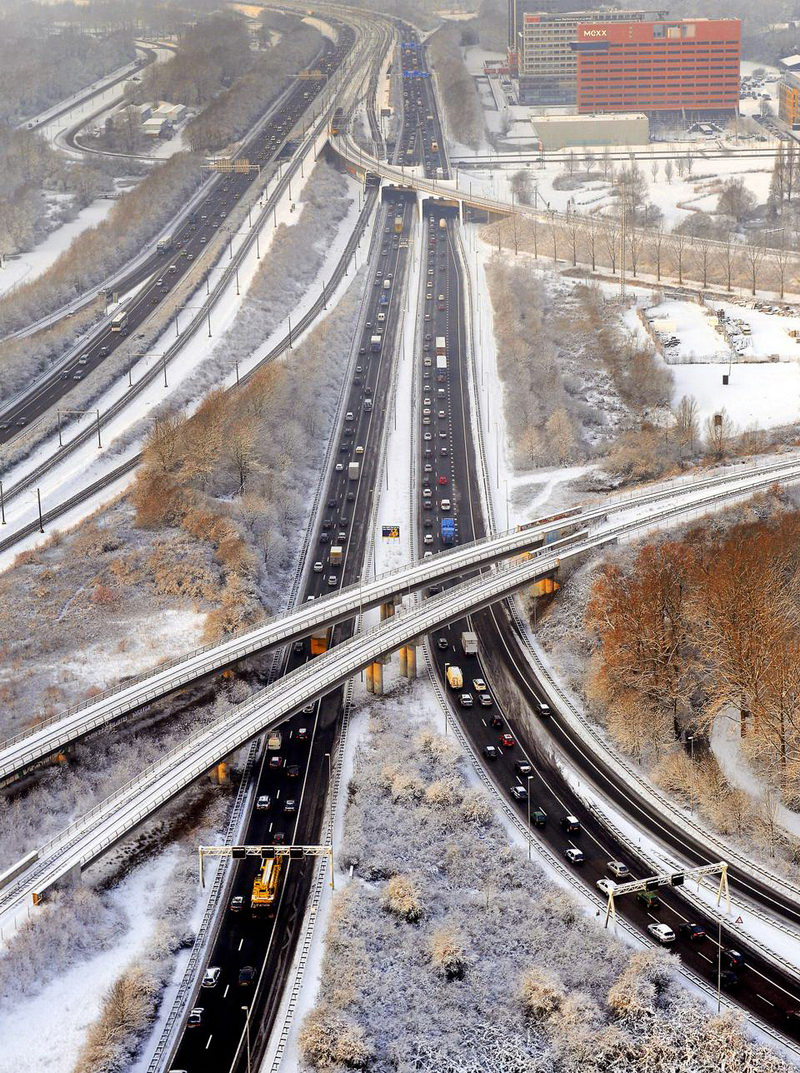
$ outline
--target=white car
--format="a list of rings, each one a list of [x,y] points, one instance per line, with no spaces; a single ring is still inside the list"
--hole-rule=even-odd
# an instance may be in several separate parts
[[[440,504],[442,511],[449,511],[451,508],[451,503],[449,499],[442,499]]]
[[[607,869],[616,878],[630,877],[630,869],[623,863],[616,860],[607,862]]]
[[[206,969],[202,983],[202,987],[207,988],[215,987],[219,979],[221,972],[221,968],[217,967],[210,967]]]
[[[665,945],[674,942],[676,937],[674,932],[668,925],[661,923],[655,923],[647,925],[647,932],[656,939],[660,943]]]
[[[316,573],[322,573],[323,569],[324,569],[322,561],[316,561],[313,566],[313,571]]]
[[[596,882],[596,886],[603,894],[607,896],[613,893],[617,885],[614,881],[606,878],[602,878]]]
[[[427,545],[432,544],[434,539],[432,533],[426,533],[423,538],[423,543]]]
[[[585,859],[584,852],[576,847],[570,846],[565,851],[565,856],[569,862],[576,865],[584,863]]]

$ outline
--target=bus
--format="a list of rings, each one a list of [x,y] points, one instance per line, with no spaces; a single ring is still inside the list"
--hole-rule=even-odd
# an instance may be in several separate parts
[[[403,231],[403,215],[397,215],[394,219],[394,232],[398,234]]]
[[[254,882],[251,897],[251,909],[253,913],[268,911],[276,902],[283,861],[283,856],[264,859]]]
[[[127,327],[128,315],[127,310],[121,310],[113,317],[110,330],[113,332],[120,332]]]

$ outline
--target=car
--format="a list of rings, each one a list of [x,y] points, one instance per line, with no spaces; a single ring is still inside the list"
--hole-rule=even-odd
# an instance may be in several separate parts
[[[528,798],[527,788],[519,785],[515,785],[510,788],[509,792],[514,799],[518,801],[526,801]]]
[[[278,754],[274,754],[269,757],[268,767],[273,770],[277,770],[283,767],[285,763],[285,759]]]
[[[235,912],[241,911],[244,907],[244,897],[240,895],[232,897],[229,907],[230,911]]]
[[[428,292],[427,294],[426,292],[426,300],[432,300],[432,293]]]
[[[426,431],[423,435],[423,440],[427,442],[432,440],[432,434],[430,431]]]
[[[502,755],[499,749],[492,745],[488,745],[483,749],[483,753],[486,758],[490,760],[497,760]]]
[[[566,848],[565,853],[565,857],[571,864],[576,865],[583,864],[585,861],[585,856],[582,850],[576,847],[571,846]]]
[[[90,355],[82,355],[78,360],[78,365],[84,365],[88,364],[89,359]]]
[[[487,690],[487,687],[485,682],[482,678],[478,677],[472,679],[472,685],[476,692],[483,692]]]
[[[196,1028],[201,1026],[202,1024],[204,1012],[204,1008],[200,1007],[191,1008],[187,1022],[187,1028]]]
[[[723,948],[721,952],[723,961],[730,969],[739,969],[744,967],[745,961],[744,955],[740,951],[730,948]]]
[[[257,800],[256,805],[256,810],[261,811],[268,811],[271,807],[271,799],[270,795],[260,795]]]
[[[283,809],[284,813],[291,814],[297,812],[297,803],[296,799],[292,798],[288,798],[284,800]]]
[[[491,716],[489,723],[490,726],[495,729],[500,729],[503,725],[503,719],[497,712]]]
[[[82,374],[80,373],[75,373],[72,377],[73,380],[78,381],[82,380]],[[19,425],[20,423],[18,420],[17,424]],[[22,423],[25,424],[24,420]]]
[[[581,827],[579,819],[573,814],[566,814],[560,821],[562,827],[569,833],[580,833]]]
[[[681,924],[679,930],[682,936],[692,941],[698,941],[705,938],[707,934],[706,930],[702,925],[692,922],[686,922]]]
[[[335,587],[338,582],[337,576],[331,574],[328,577],[327,583],[328,587]]]
[[[719,978],[721,986],[729,990],[735,989],[739,984],[739,978],[737,974],[730,970],[722,970],[719,975]]]
[[[514,770],[518,773],[526,776],[533,773],[533,769],[531,763],[526,759],[517,759],[514,763]]]
[[[630,870],[624,863],[617,860],[613,860],[608,862],[607,863],[607,870],[616,878],[626,878],[630,877]]]
[[[438,478],[438,482],[440,486],[444,486],[448,484],[448,477],[441,474]]]
[[[163,278],[158,278],[156,282],[156,285],[160,287],[164,286],[164,282]]]
[[[473,705],[473,698],[471,693],[466,692],[460,694],[459,699],[459,703],[461,707],[466,708],[471,708]]]
[[[240,969],[238,976],[238,986],[251,986],[256,974],[254,966],[246,965]]]
[[[221,972],[221,968],[217,967],[210,967],[206,969],[202,983],[202,988],[211,988],[215,987],[219,979]]]
[[[552,715],[552,711],[549,705],[538,698],[534,698],[533,702],[537,712],[541,717],[546,718],[550,717]]]
[[[596,881],[596,886],[601,892],[607,896],[613,893],[616,888],[616,882],[606,878],[602,878]]]
[[[446,456],[450,453],[448,447],[444,446],[440,448],[440,455],[442,456]]]
[[[669,944],[675,941],[675,932],[668,925],[661,923],[654,923],[647,925],[647,932],[663,945]]]
[[[637,892],[636,897],[637,901],[649,911],[661,909],[661,902],[658,896],[652,891],[643,890]]]
[[[423,539],[423,543],[428,545],[432,544],[434,539],[432,533],[425,533]]]
[[[304,742],[308,740],[309,734],[307,728],[301,726],[296,732],[294,736],[296,741]],[[307,707],[302,710],[306,713],[307,711]],[[313,712],[313,705],[309,706]]]
[[[488,692],[484,692],[479,694],[479,704],[483,707],[489,707],[493,706],[493,699]]]
[[[449,640],[445,636],[441,636],[437,638],[437,648],[442,651],[448,650],[450,646]]]
[[[300,765],[294,764],[290,765],[286,768],[286,774],[287,778],[298,778],[300,775]]]
[[[322,544],[328,544],[330,539],[328,532],[322,532],[318,541]]]
[[[500,744],[505,748],[511,748],[515,746],[515,739],[511,733],[506,732],[500,735]]]

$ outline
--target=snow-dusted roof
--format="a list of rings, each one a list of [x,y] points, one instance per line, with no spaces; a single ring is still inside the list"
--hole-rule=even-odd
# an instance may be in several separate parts
[[[795,54],[784,58],[783,58],[778,61],[780,66],[788,68],[800,67],[800,54]]]

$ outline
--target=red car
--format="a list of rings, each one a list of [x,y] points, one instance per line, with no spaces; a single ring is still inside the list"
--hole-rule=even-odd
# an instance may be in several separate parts
[[[509,733],[505,733],[500,736],[500,744],[505,748],[509,748],[514,747],[515,743],[514,737]]]
[[[443,485],[443,486],[448,484],[448,478],[445,476],[439,476],[438,481],[439,485]]]

